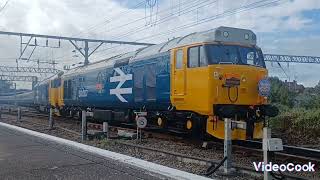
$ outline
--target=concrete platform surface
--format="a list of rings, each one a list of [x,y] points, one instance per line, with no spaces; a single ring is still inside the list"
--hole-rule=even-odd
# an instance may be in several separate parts
[[[51,142],[47,140],[20,132],[6,127],[0,126],[0,179],[4,180],[15,179],[75,179],[79,180],[83,179],[87,180],[98,179],[150,179],[168,179],[168,177],[155,173],[149,172],[143,169],[111,159],[94,154],[84,152],[71,147],[68,147],[58,143]]]

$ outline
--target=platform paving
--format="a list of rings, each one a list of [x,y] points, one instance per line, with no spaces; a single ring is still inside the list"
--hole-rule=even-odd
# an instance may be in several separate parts
[[[72,179],[81,180],[106,179],[110,179],[114,180],[121,179],[168,179],[167,177],[157,174],[120,162],[93,154],[84,152],[39,138],[17,131],[0,126],[0,180],[23,179]]]

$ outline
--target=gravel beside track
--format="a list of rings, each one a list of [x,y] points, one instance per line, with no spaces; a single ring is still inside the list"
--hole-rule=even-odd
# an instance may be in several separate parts
[[[193,163],[173,160],[173,156],[162,154],[158,152],[149,151],[135,146],[145,147],[182,154],[187,156],[200,158],[209,161],[217,162],[223,159],[223,146],[218,146],[208,149],[201,148],[197,145],[189,143],[179,142],[180,141],[153,138],[142,139],[142,142],[134,140],[115,139],[105,140],[107,139],[87,141],[84,143],[112,151],[132,156],[160,164],[200,175],[204,174],[209,165],[210,164]],[[55,127],[52,131],[48,129],[48,120],[43,117],[26,117],[22,116],[22,122],[17,122],[15,116],[3,114],[1,121],[7,123],[15,125],[51,135],[79,142],[81,142],[80,134],[81,130],[81,123],[74,120],[68,120],[61,118],[55,118]],[[233,152],[234,167],[245,167],[253,170],[253,166],[252,162],[256,161],[257,162],[262,161],[261,156],[258,154],[247,151],[243,149],[241,150],[235,149]],[[249,176],[248,172],[244,174],[240,173],[235,176],[228,179],[261,179],[262,177],[257,173],[252,172]],[[299,175],[307,179],[320,179],[320,175],[319,171],[314,173],[294,173],[295,176]],[[225,177],[215,174],[210,177],[221,179],[225,179]],[[283,158],[277,161],[284,162]],[[320,167],[316,167],[318,171]]]

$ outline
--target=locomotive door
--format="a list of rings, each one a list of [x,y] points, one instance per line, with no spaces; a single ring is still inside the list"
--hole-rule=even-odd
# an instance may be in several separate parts
[[[186,69],[185,62],[184,58],[185,54],[183,50],[184,49],[175,49],[174,51],[173,49],[173,54],[171,55],[173,60],[172,67],[171,66],[172,72],[172,79],[171,77],[172,83],[172,91],[171,93],[174,97],[174,101],[184,101],[184,97],[186,93],[186,76]]]

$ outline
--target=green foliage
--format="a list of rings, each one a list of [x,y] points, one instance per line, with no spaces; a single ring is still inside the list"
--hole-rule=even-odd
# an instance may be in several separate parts
[[[302,141],[307,141],[311,138],[316,140],[320,135],[320,82],[313,88],[306,88],[303,93],[292,92],[286,87],[285,83],[278,79],[273,77],[274,78],[270,78],[272,87],[270,98],[270,102],[278,107],[280,112],[278,116],[270,119],[270,126],[273,128],[290,134],[290,137],[294,137],[298,135],[302,136]]]
[[[311,93],[307,91],[306,91],[301,94],[297,95],[297,97],[295,99],[295,107],[307,108],[308,109],[316,108],[320,108],[320,95],[319,95],[315,93]]]
[[[319,96],[320,94],[320,80],[317,85],[316,85],[314,89],[315,90],[315,94],[316,92]]]
[[[271,87],[270,102],[273,103],[285,105],[291,107],[293,107],[296,94],[297,93],[291,92],[289,90],[282,81],[275,77],[271,77],[270,79],[271,83]]]
[[[303,134],[314,137],[318,137],[320,134],[320,120],[319,122],[320,116],[320,110],[319,108],[313,109],[297,108],[293,108],[291,109],[287,109],[280,114],[276,117],[270,119],[270,123],[272,128],[280,129],[292,132]]]

